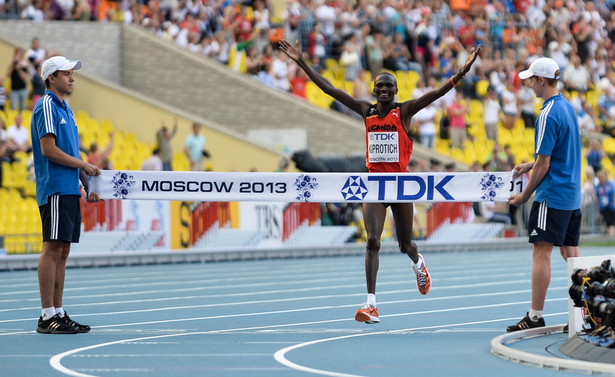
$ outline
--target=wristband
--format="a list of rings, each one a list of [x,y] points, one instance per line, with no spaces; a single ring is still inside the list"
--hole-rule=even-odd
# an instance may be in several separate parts
[[[458,83],[455,83],[454,78],[454,76],[451,76],[451,80],[450,80],[452,85],[454,86],[452,87],[456,87]]]

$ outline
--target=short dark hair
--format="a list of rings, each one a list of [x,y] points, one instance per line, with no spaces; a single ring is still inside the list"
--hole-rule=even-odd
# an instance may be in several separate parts
[[[50,86],[49,79],[48,77],[46,80],[45,78],[45,85],[48,90]],[[55,77],[59,76],[58,75],[58,71],[56,71],[51,74],[52,75]]]

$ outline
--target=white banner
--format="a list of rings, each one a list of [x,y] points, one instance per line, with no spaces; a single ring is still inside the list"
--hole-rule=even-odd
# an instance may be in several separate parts
[[[102,199],[132,199],[231,202],[251,201],[266,202],[456,202],[507,201],[511,194],[520,192],[525,186],[526,178],[512,181],[511,172],[425,173],[281,173],[241,172],[190,172],[168,171],[120,171],[106,170],[96,177],[90,177],[90,191],[98,193]]]

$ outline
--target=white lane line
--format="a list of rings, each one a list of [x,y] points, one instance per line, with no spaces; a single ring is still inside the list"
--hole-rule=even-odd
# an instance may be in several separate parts
[[[65,289],[65,294],[82,291],[89,291],[88,297],[96,297],[92,293],[98,290],[120,289],[124,292],[129,289],[162,285],[166,287],[177,285],[183,286],[188,285],[196,285],[196,289],[227,289],[257,287],[279,285],[281,281],[288,285],[297,284],[306,285],[304,284],[327,283],[334,281],[357,280],[358,275],[356,271],[351,272],[334,272],[323,274],[313,274],[307,273],[302,275],[294,274],[287,274],[276,277],[281,280],[271,281],[270,277],[260,277],[267,280],[263,282],[254,282],[255,278],[251,277],[207,279],[197,279],[187,280],[187,276],[175,281],[163,278],[150,282],[141,282],[129,283],[130,278],[122,279],[122,284],[107,284],[117,282],[117,280],[109,280],[104,283],[92,285],[93,281],[82,282],[69,280]],[[379,285],[392,284],[396,282],[405,282],[410,278],[415,278],[406,270],[400,269],[400,273],[387,273],[386,277]],[[530,274],[526,271],[514,273],[508,267],[503,274],[495,271],[491,274],[481,276],[485,279],[494,278],[501,278],[505,276],[525,276]],[[451,276],[441,272],[440,274],[445,276],[433,279],[434,282],[441,282],[463,280],[467,280],[467,275]],[[18,291],[11,289],[5,292],[0,291],[0,296],[39,294],[38,290],[24,290]],[[79,284],[79,287],[71,287],[72,284]],[[253,283],[241,283],[248,280]],[[302,280],[302,276],[310,278]],[[401,278],[401,280],[391,280],[396,278]],[[36,284],[29,284],[30,288]],[[0,302],[7,302],[6,298]],[[138,295],[144,291],[138,291]],[[157,292],[161,290],[153,290]]]
[[[319,369],[309,367],[298,364],[291,361],[286,358],[286,354],[291,351],[301,348],[317,344],[333,341],[366,336],[412,332],[421,331],[432,329],[443,329],[453,327],[473,325],[499,322],[515,320],[519,318],[516,317],[512,318],[506,318],[490,320],[466,322],[458,323],[419,327],[395,330],[382,331],[370,333],[354,334],[315,340],[298,344],[281,349],[274,353],[274,359],[286,367],[296,370],[308,373],[336,377],[364,377],[359,375],[341,373]],[[566,312],[547,315],[550,316],[569,314]]]
[[[124,315],[132,313],[148,313],[160,311],[177,310],[184,310],[192,308],[199,308],[221,306],[252,305],[256,303],[275,302],[292,302],[301,300],[301,298],[291,298],[271,300],[247,301],[238,303],[218,304],[187,305],[176,307],[155,308],[149,309],[129,310],[114,312],[95,313],[84,315],[88,317],[97,316]],[[509,294],[527,293],[529,290],[517,290],[515,291],[509,291],[450,296],[438,297],[415,298],[403,300],[397,300],[381,301],[380,305],[393,304],[398,304],[428,301],[426,302],[464,299],[495,296],[501,296]],[[303,308],[299,308],[282,310],[265,312],[249,313],[229,314],[207,317],[200,317],[197,319],[216,319],[257,315],[291,313],[319,310],[328,310],[355,307],[356,303],[343,305],[332,305]],[[15,319],[0,320],[1,323],[32,321],[31,317]],[[96,328],[115,326],[119,325],[104,325],[102,326],[96,326]],[[512,304],[524,304],[528,301],[519,301]],[[176,321],[172,319],[153,322]],[[340,295],[341,298],[347,295]],[[564,300],[563,298],[556,300]]]
[[[294,298],[289,298],[273,300],[243,301],[245,302],[207,304],[158,308],[131,310],[112,312],[103,312],[87,314],[81,314],[81,316],[98,316],[121,315],[139,313],[147,313],[172,310],[180,310],[209,307],[221,307],[243,305],[252,305],[256,303],[275,302],[292,302],[302,300],[301,296]],[[381,301],[380,304],[397,304],[417,302],[426,302],[472,298],[496,296],[511,294],[527,293],[530,290],[517,290],[513,291],[505,291],[479,294],[457,295],[438,297],[424,297],[401,300],[397,300]],[[273,312],[264,312],[270,314],[316,310],[325,310],[345,308],[357,306],[356,302],[352,304],[303,308]],[[15,319],[0,320],[0,323],[6,323],[32,321],[32,317]],[[308,297],[308,299],[313,299],[345,297],[350,295],[318,296]],[[218,319],[236,315],[233,314],[208,317],[200,317],[200,319]],[[476,284],[465,286],[458,286],[454,288],[461,288],[476,287]],[[551,291],[566,289],[566,287],[552,287]],[[519,301],[511,304],[524,304],[528,301]],[[546,301],[557,300],[565,300],[565,298],[550,299]],[[489,285],[494,283],[481,283],[477,285]],[[361,296],[364,294],[353,294],[349,296]],[[237,316],[253,315],[251,314],[238,314]],[[511,282],[499,282],[502,284],[508,284]],[[444,289],[444,287],[437,287],[433,289]],[[106,327],[107,326],[96,326],[97,328]],[[407,292],[405,289],[399,292]],[[107,325],[110,326],[118,326],[116,325]],[[0,336],[6,335],[1,333]],[[396,293],[399,291],[391,291]]]
[[[151,309],[143,309],[144,311],[161,310],[171,310],[212,307],[221,307],[241,305],[250,305],[264,303],[293,302],[297,301],[316,300],[339,298],[362,297],[366,295],[363,293],[352,293],[348,294],[338,294],[310,296],[303,296],[287,298],[253,300],[249,301],[229,302],[221,302],[206,304],[171,307]],[[181,296],[147,299],[133,300],[109,301],[85,304],[71,304],[70,308],[116,305],[129,304],[134,305],[138,303],[147,303],[198,299],[201,300],[209,300],[213,298],[223,297],[227,298],[234,295],[196,295],[192,296]],[[399,301],[403,302],[426,301],[448,299],[453,299],[459,297],[473,297],[476,295],[454,295],[456,296],[420,298]],[[414,288],[410,289],[396,290],[378,292],[380,297],[392,294],[400,294],[417,292]],[[0,312],[18,311],[39,309],[40,305],[31,307],[25,307],[5,309],[0,309]],[[284,293],[289,294],[295,294],[301,291],[315,291],[312,289],[307,288],[298,290],[288,290],[275,292],[275,294]],[[484,295],[526,293],[530,290],[524,290],[508,291],[496,293],[488,293]],[[461,289],[472,288],[475,286],[452,286],[450,287],[438,287],[439,290],[450,289]],[[254,296],[254,292],[249,294],[239,294],[236,296]],[[123,311],[120,313],[130,313],[139,312],[139,310],[134,311]],[[92,315],[106,315],[109,313],[91,314]],[[385,301],[389,303],[397,301]],[[476,297],[482,297],[477,294]],[[0,323],[4,322],[0,319]]]
[[[73,300],[85,298],[90,299],[109,297],[125,296],[173,294],[174,298],[178,292],[210,291],[214,289],[220,288],[220,286],[210,286],[203,284],[195,287],[177,288],[158,290],[136,291],[127,291],[99,294],[90,293],[86,295],[71,295],[67,294],[64,298]],[[354,288],[365,284],[357,282],[358,283],[347,284],[329,285],[318,287],[309,287],[278,290],[274,290],[208,295],[202,297],[227,297],[263,294],[309,291]],[[493,284],[499,284],[496,279],[500,280],[504,278],[527,276],[529,277],[529,272],[524,273],[484,275],[482,278],[488,280],[494,279]],[[36,302],[41,299],[37,296],[31,298],[1,299],[0,303],[6,303],[32,301]],[[379,287],[402,284],[407,284],[409,279],[399,280],[384,280],[379,283]],[[432,285],[441,284],[445,282],[459,280],[467,280],[467,276],[456,278],[449,278],[451,277],[432,279]],[[225,285],[221,288],[228,289],[232,287],[244,288],[244,285],[238,286]],[[523,280],[517,280],[513,282],[527,282],[530,278]],[[553,278],[554,281],[559,279],[564,280],[564,278]],[[115,286],[107,286],[107,290]],[[278,285],[281,283],[277,282],[273,285]],[[386,278],[391,279],[390,274]],[[459,287],[458,284],[452,287]],[[32,294],[39,292],[32,291]],[[128,302],[134,302],[133,299]],[[20,292],[24,294],[28,292]]]
[[[274,274],[275,270],[264,277],[262,273],[252,276],[235,272],[234,277],[228,275],[221,275],[217,278],[209,274],[202,273],[196,274],[182,274],[181,280],[173,280],[173,276],[166,275],[164,276],[143,278],[139,277],[119,277],[115,279],[110,278],[91,280],[93,279],[83,280],[72,276],[67,280],[67,284],[78,284],[80,289],[97,289],[112,286],[121,279],[122,287],[133,286],[139,286],[145,284],[158,284],[162,281],[168,284],[184,284],[188,279],[210,285],[214,283],[226,283],[222,286],[232,285],[236,282],[253,281],[257,279],[278,279],[292,283],[305,278],[327,278],[332,276],[339,278],[348,277],[349,279],[357,276],[357,270],[306,273],[304,268],[295,272],[288,270]],[[515,268],[485,268],[492,273],[483,277],[485,278],[506,275],[528,275],[527,267],[516,267],[519,272],[513,272]],[[20,291],[15,290],[22,287],[31,287],[38,284],[35,279],[29,283],[11,284],[3,284],[0,288],[0,295],[19,294],[30,292],[30,290]],[[431,275],[446,276],[439,279],[452,280],[468,279],[466,274],[455,276],[450,274],[462,271],[457,267],[448,271],[433,271]],[[409,276],[409,268],[388,268],[386,278]],[[205,274],[207,278],[203,278]]]
[[[70,369],[62,365],[62,361],[65,357],[74,355],[78,353],[94,349],[125,343],[190,335],[200,335],[224,333],[241,331],[288,327],[337,322],[354,320],[352,319],[337,319],[330,320],[263,326],[216,330],[201,332],[170,334],[152,336],[121,340],[97,344],[66,351],[62,353],[52,356],[49,362],[52,367],[59,372],[70,376],[81,377],[97,377],[92,375],[82,373]],[[450,327],[506,321],[512,320],[515,318],[506,318],[494,320],[469,322],[461,323],[419,327],[370,333],[355,334],[339,337],[327,338],[309,342],[302,343],[277,351],[274,355],[275,360],[281,364],[290,368],[316,374],[340,377],[358,377],[355,375],[344,374],[305,367],[287,360],[285,354],[292,350],[318,343],[349,338],[368,335],[391,334],[432,329],[442,329]],[[568,314],[565,312],[548,315],[550,316]]]

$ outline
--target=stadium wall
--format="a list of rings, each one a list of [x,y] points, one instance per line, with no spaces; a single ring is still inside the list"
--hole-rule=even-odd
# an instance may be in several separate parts
[[[60,54],[72,59],[81,59],[84,63],[84,69],[88,72],[116,84],[121,84],[122,62],[122,52],[121,39],[122,29],[121,24],[105,23],[87,23],[69,21],[65,22],[42,22],[5,20],[0,22],[0,37],[27,49],[33,37],[38,37],[41,43],[41,47],[47,49],[51,53]],[[0,56],[3,61],[5,57],[9,59],[14,55],[11,47],[10,54]],[[8,60],[6,65],[2,61],[1,70],[8,66]]]
[[[70,99],[72,107],[76,109],[88,109],[92,117],[99,119],[111,119],[120,130],[136,133],[140,140],[155,145],[155,133],[159,129],[162,119],[166,120],[167,126],[171,127],[175,116],[178,120],[178,131],[173,139],[174,151],[183,151],[183,143],[185,139],[192,131],[192,122],[197,121],[204,125],[202,132],[207,140],[206,148],[210,151],[212,157],[209,161],[216,171],[248,171],[254,168],[263,171],[274,171],[277,167],[281,154],[267,146],[256,144],[242,136],[208,120],[193,115],[168,105],[144,96],[139,93],[103,81],[84,72],[78,75],[78,82]]]

